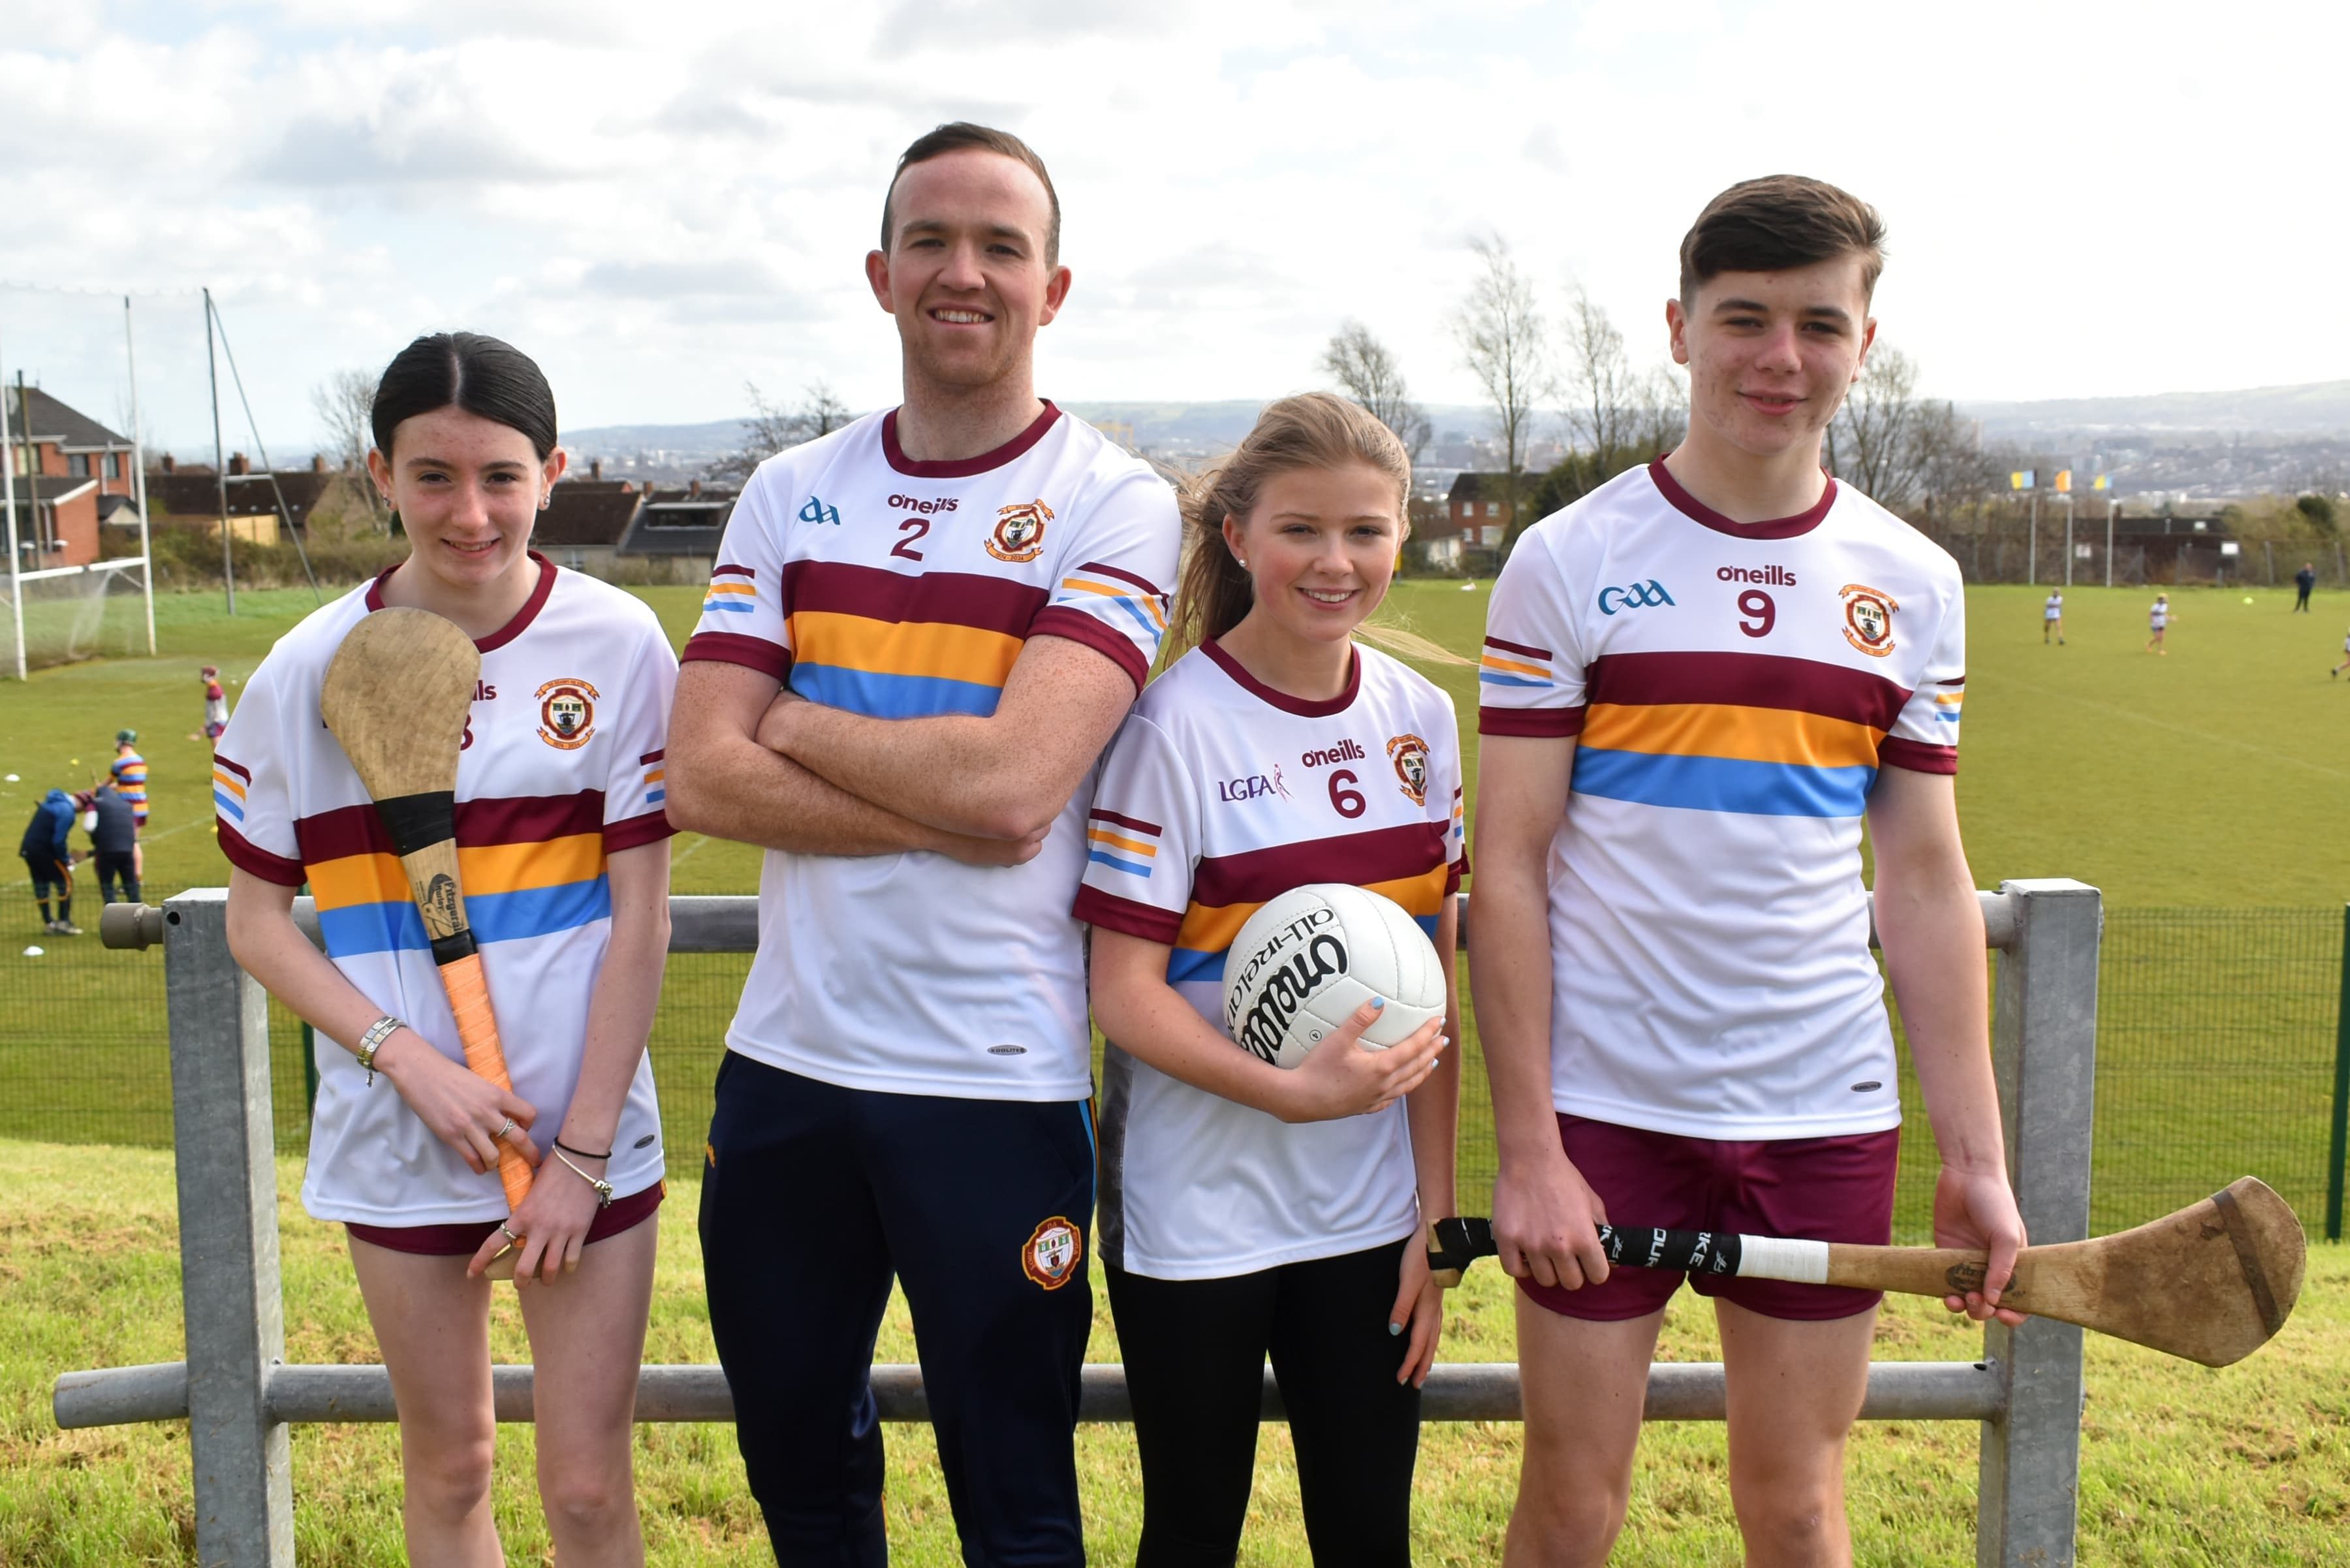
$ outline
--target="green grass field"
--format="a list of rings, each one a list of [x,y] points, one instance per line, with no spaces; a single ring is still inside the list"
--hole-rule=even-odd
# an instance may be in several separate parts
[[[2350,886],[2327,810],[2350,773],[2350,681],[2330,681],[2345,599],[2320,599],[2320,616],[2288,616],[2285,593],[2184,592],[2166,657],[2143,654],[2145,590],[2071,592],[2065,648],[2041,646],[2036,588],[1970,589],[1971,669],[1960,795],[1976,879],[2071,875],[2102,887],[2111,911],[2097,1144],[2100,1228],[2147,1219],[2250,1168],[2271,1176],[2322,1142],[2339,910]],[[0,1563],[182,1562],[191,1549],[182,1442],[175,1428],[62,1436],[47,1428],[46,1383],[57,1369],[176,1357],[178,1311],[169,1158],[130,1148],[108,1157],[108,1190],[94,1194],[56,1147],[0,1143],[0,1269],[12,1309],[0,1322]],[[2214,1375],[2111,1345],[2094,1349],[2083,1502],[2084,1561],[2143,1563],[2339,1562],[2350,1494],[2349,1364],[2350,1256],[2324,1248],[2288,1336],[2246,1366]],[[117,727],[136,727],[151,766],[148,899],[226,878],[212,834],[197,666],[217,662],[232,690],[312,601],[305,589],[244,593],[234,621],[210,597],[159,599],[160,658],[89,661],[0,687],[1,817],[20,826],[40,792],[103,771]],[[0,1136],[158,1145],[170,1137],[158,958],[40,937],[21,877],[0,916]],[[1961,1563],[1970,1555],[1974,1432],[1961,1426],[1868,1428],[1856,1444],[1854,1515],[1864,1562]],[[756,1526],[723,1429],[650,1428],[640,1446],[646,1517],[663,1562],[762,1561]],[[304,1561],[359,1563],[398,1560],[387,1432],[311,1428],[295,1438]],[[1620,1563],[1712,1562],[1733,1552],[1718,1428],[1655,1428]],[[1514,1477],[1514,1428],[1433,1428],[1423,1446],[1421,1554],[1431,1562],[1492,1562]],[[691,1149],[743,960],[712,955],[675,960],[653,1045],[672,1143]],[[364,1361],[372,1354],[338,1243],[287,1201],[285,1222],[293,1357]],[[922,1430],[893,1432],[893,1537],[907,1563],[952,1562],[951,1534]],[[693,1188],[676,1184],[651,1358],[708,1360],[690,1231]],[[1108,1562],[1132,1550],[1135,1482],[1128,1435],[1110,1428],[1084,1434],[1091,1535]],[[1268,1428],[1248,1562],[1303,1563],[1284,1430]],[[1407,625],[1468,655],[1480,639],[1487,585],[1407,582],[1393,601]],[[673,849],[677,892],[750,892],[757,879],[754,850],[685,834]],[[1504,1293],[1477,1275],[1448,1358],[1509,1359],[1513,1350]],[[1970,1356],[1978,1341],[1920,1307],[1888,1314],[1881,1356]],[[499,1504],[517,1561],[544,1551],[526,1485],[528,1432],[508,1433]],[[300,1147],[298,1042],[281,1012],[276,1050],[281,1147]],[[1919,1116],[1905,1148],[1904,1225],[1913,1234],[1931,1149]],[[2180,906],[2239,911],[2236,945],[2196,968],[2215,924],[2168,919]],[[701,595],[681,588],[641,590],[681,642]],[[1705,1314],[1676,1312],[1668,1354],[1708,1359]],[[1474,671],[1430,666],[1473,732]],[[1464,1122],[1482,1121],[1482,1075],[1471,1064]],[[882,1354],[911,1358],[900,1314]],[[1094,1355],[1117,1358],[1103,1312]],[[2314,1223],[2307,1177],[2291,1195]]]

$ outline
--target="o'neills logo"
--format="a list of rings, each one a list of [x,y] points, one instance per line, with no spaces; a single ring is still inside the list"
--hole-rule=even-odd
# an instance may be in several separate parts
[[[1796,575],[1779,566],[1773,565],[1756,569],[1725,566],[1718,569],[1716,576],[1721,581],[1789,587],[1798,586]]]
[[[1347,762],[1359,762],[1367,760],[1367,753],[1357,742],[1350,738],[1335,746],[1305,753],[1301,757],[1301,763],[1307,767],[1315,767]]]
[[[1227,1019],[1228,1030],[1240,1044],[1268,1064],[1276,1060],[1291,1021],[1327,979],[1348,971],[1348,953],[1336,929],[1336,912],[1326,907],[1304,916],[1282,929],[1250,957],[1241,974],[1236,995],[1251,1000],[1246,1012]]]

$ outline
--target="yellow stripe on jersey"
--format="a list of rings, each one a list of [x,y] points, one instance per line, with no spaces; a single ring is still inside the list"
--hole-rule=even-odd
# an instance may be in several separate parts
[[[1703,756],[1820,767],[1877,766],[1882,730],[1859,722],[1792,710],[1698,703],[1639,705],[1596,703],[1589,708],[1580,743],[1589,749],[1672,755]]]
[[[1191,903],[1186,910],[1173,946],[1192,951],[1215,952],[1228,950],[1248,919],[1262,906],[1261,901],[1213,907]],[[1416,917],[1436,916],[1441,912],[1450,867],[1441,864],[1413,877],[1362,885],[1367,890],[1385,896]]]
[[[719,581],[710,584],[705,591],[707,595],[732,595],[756,597],[755,587],[749,583]]]
[[[1500,658],[1489,651],[1482,655],[1481,667],[1542,678],[1547,680],[1553,672],[1547,667]]]
[[[1001,688],[1024,646],[1021,639],[985,629],[935,622],[888,622],[840,612],[803,610],[787,617],[795,661],[875,673],[937,678]]]
[[[213,774],[213,782],[215,787],[224,789],[241,800],[246,797],[246,786],[227,770],[216,767]]]
[[[606,870],[601,834],[569,835],[545,842],[459,847],[460,878],[466,896],[484,896],[589,881]],[[412,896],[398,857],[387,852],[350,856],[306,867],[318,909],[328,910],[368,903],[405,901]]]
[[[1108,845],[1149,857],[1155,857],[1159,847],[1157,844],[1121,836],[1102,827],[1095,827],[1088,830],[1088,841]]]
[[[1168,623],[1159,609],[1157,596],[1139,594],[1130,586],[1115,586],[1080,577],[1069,577],[1062,580],[1061,587],[1066,589],[1087,592],[1108,597],[1131,599],[1140,604],[1151,618],[1162,631]]]

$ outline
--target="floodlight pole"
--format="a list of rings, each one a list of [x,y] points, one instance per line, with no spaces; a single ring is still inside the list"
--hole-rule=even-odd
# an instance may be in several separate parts
[[[2064,586],[2073,587],[2074,568],[2074,504],[2069,492],[2064,497],[2066,513]]]
[[[19,553],[15,508],[15,461],[13,442],[10,432],[4,378],[0,378],[0,505],[5,511],[16,678],[21,681],[27,680],[24,632],[24,606],[21,594]],[[37,506],[37,491],[36,487],[34,505]]]
[[[2028,535],[2027,566],[2027,586],[2036,586],[2036,550],[2038,498],[2037,477],[2034,473],[2034,484],[2030,496],[2030,519]]]
[[[233,618],[236,612],[230,522],[227,503],[225,462],[221,430],[217,379],[217,359],[214,348],[213,311],[209,287],[202,289],[206,331],[208,371],[215,449],[215,468],[218,511],[221,530],[227,612]]]
[[[2113,558],[2116,497],[2109,487],[2107,494],[2107,509],[2106,536],[2105,586],[2110,588],[2113,585]]]
[[[127,293],[123,298],[125,313],[126,356],[130,388],[132,446],[131,452],[133,498],[138,515],[147,638],[151,658],[157,652],[152,582],[151,549],[144,479],[143,443],[137,389],[131,297]]]

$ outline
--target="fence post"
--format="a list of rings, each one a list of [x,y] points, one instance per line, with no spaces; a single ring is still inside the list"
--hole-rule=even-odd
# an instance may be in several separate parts
[[[265,1412],[266,1382],[271,1367],[283,1360],[284,1340],[265,992],[236,966],[226,943],[226,890],[201,888],[166,900],[163,916],[197,1560],[202,1568],[293,1568],[293,1526],[287,1434]]]
[[[2337,1014],[2337,1041],[2331,1114],[2324,1235],[2329,1241],[2342,1241],[2345,1199],[2345,1162],[2350,1162],[2350,906],[2345,904],[2340,997]]]
[[[2015,909],[2014,940],[2000,956],[1994,999],[1993,1052],[2009,1168],[2030,1240],[2038,1244],[2083,1240],[2088,1231],[2098,949],[2103,921],[2098,890],[2069,878],[2010,880],[2002,885]],[[1995,1322],[1985,1326],[1985,1356],[2003,1385],[2005,1415],[1983,1423],[1979,1477],[1978,1568],[2062,1568],[2074,1562],[2083,1383],[2083,1330],[2034,1317],[2012,1330]]]

